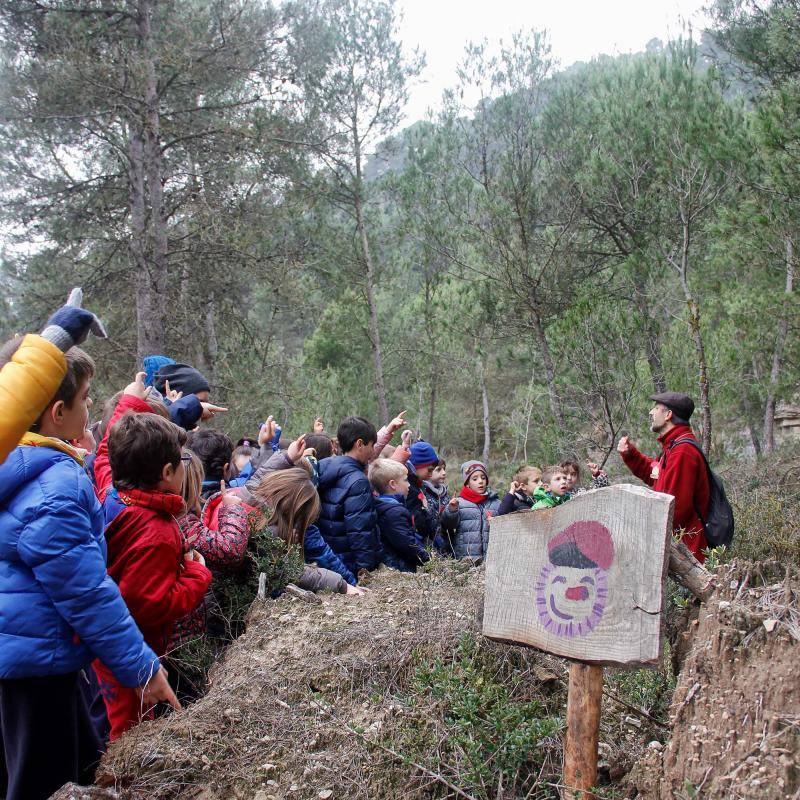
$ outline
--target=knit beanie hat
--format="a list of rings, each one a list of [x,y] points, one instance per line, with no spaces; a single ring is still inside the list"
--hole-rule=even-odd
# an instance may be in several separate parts
[[[479,470],[482,471],[488,480],[488,471],[485,465],[481,462],[477,460],[471,460],[463,463],[461,466],[461,472],[464,486],[466,485],[470,477],[474,472]]]
[[[417,441],[410,446],[410,454],[409,461],[415,467],[421,467],[433,465],[439,461],[438,456],[432,445],[424,441]]]
[[[165,356],[159,355],[150,355],[143,358],[143,368],[145,372],[145,386],[153,386],[158,371],[161,367],[166,365],[175,364],[175,360]]]
[[[609,530],[599,522],[590,520],[583,520],[571,524],[548,542],[548,556],[552,565],[586,569],[599,567],[606,570],[610,567],[614,556],[614,545]]]
[[[202,391],[210,391],[210,386],[207,380],[199,371],[188,365],[175,362],[161,366],[158,370],[155,380],[155,387],[160,393],[165,394],[165,382],[169,381],[171,389],[183,392],[184,395],[192,394]]]

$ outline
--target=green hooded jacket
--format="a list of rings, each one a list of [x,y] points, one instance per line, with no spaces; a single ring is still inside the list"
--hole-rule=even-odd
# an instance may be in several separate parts
[[[534,491],[533,498],[535,502],[531,510],[555,507],[562,504],[570,499],[570,495],[566,494],[561,496],[557,496],[545,490],[541,487],[537,487]]]

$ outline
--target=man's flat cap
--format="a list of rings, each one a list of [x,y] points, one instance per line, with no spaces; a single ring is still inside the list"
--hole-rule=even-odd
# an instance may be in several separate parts
[[[675,415],[688,423],[694,411],[695,405],[690,396],[684,393],[674,392],[664,392],[651,395],[650,398],[653,402],[659,403],[672,410]]]

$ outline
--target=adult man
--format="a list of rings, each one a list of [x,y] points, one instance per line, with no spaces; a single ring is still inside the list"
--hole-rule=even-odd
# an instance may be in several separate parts
[[[651,459],[640,452],[626,435],[618,442],[618,450],[630,471],[656,491],[667,493],[675,497],[673,531],[684,530],[683,542],[701,563],[706,559],[702,551],[707,546],[702,519],[706,517],[709,507],[710,491],[707,470],[703,457],[694,444],[685,443],[681,440],[696,440],[688,423],[695,408],[692,399],[684,393],[665,392],[650,396],[655,404],[649,413],[651,431],[657,435],[662,447],[661,455],[656,459]]]

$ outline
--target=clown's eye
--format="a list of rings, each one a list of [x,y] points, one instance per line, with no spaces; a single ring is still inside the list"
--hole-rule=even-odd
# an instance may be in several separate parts
[[[558,575],[553,578],[553,583],[565,583],[567,582],[566,577],[559,575]]]
[[[583,578],[580,581],[580,583],[585,583],[593,585],[595,584],[594,578],[588,576]]]

